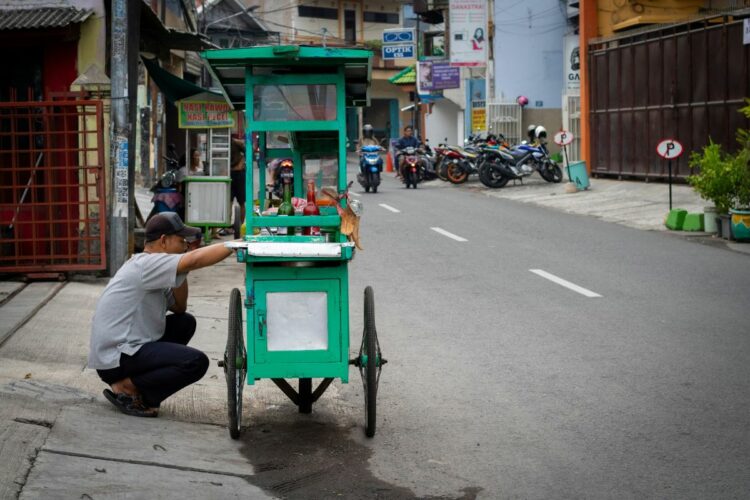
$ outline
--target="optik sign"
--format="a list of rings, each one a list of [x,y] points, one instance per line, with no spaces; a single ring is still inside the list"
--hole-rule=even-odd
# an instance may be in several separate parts
[[[568,35],[564,37],[563,69],[564,67],[564,82],[566,93],[572,94],[576,94],[580,92],[580,62],[579,39],[578,35]]]

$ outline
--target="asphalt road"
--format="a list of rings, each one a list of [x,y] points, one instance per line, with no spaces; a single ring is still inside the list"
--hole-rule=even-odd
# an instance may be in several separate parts
[[[226,346],[228,291],[234,286],[244,291],[243,266],[232,259],[190,274],[190,309],[199,321],[192,345],[206,352],[212,362],[206,377],[165,401],[158,419],[137,419],[119,414],[101,397],[102,381],[86,366],[91,312],[103,286],[98,280],[70,283],[3,344],[0,354],[0,428],[0,455],[17,458],[0,462],[0,493],[22,489],[21,498],[93,498],[125,492],[135,497],[186,498],[392,499],[555,498],[743,498],[750,490],[749,373],[750,256],[676,237],[488,196],[478,189],[435,182],[408,191],[388,176],[378,194],[357,193],[364,206],[361,233],[363,248],[350,265],[351,356],[357,352],[363,326],[363,289],[374,287],[377,330],[387,363],[380,378],[377,436],[365,438],[362,385],[354,368],[347,385],[336,380],[304,416],[269,379],[244,387],[244,428],[240,440],[231,440],[226,429],[226,382],[218,364]]]
[[[678,498],[743,497],[750,489],[749,398],[750,318],[750,263],[747,256],[655,233],[493,198],[438,182],[407,191],[388,176],[378,193],[358,195],[365,208],[361,228],[363,247],[351,265],[352,330],[361,329],[361,291],[368,283],[375,288],[377,328],[387,363],[380,382],[378,435],[365,445],[371,448],[369,469],[387,483],[405,486],[419,497],[541,498],[664,497]],[[539,274],[584,288],[577,292]],[[467,240],[459,241],[433,228]]]

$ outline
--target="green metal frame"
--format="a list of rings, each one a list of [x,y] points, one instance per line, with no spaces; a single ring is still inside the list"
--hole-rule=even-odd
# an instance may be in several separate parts
[[[336,49],[294,46],[274,46],[210,51],[202,54],[216,80],[221,83],[224,96],[237,108],[246,110],[246,158],[254,158],[254,163],[246,176],[246,191],[249,197],[254,197],[254,178],[257,167],[260,186],[265,186],[266,159],[292,157],[294,165],[294,189],[296,193],[303,193],[303,156],[309,154],[334,154],[338,162],[338,192],[343,192],[347,188],[346,167],[346,104],[366,104],[371,71],[371,52],[357,49]],[[246,288],[247,382],[252,385],[259,378],[340,378],[344,383],[348,382],[349,349],[348,262],[353,256],[353,247],[342,246],[341,256],[333,258],[292,258],[251,256],[245,249],[237,251],[237,260],[246,264]],[[269,352],[263,332],[268,294],[276,292],[306,292],[311,291],[326,292],[328,299],[328,349],[323,351],[295,351]],[[336,86],[336,118],[329,121],[254,121],[254,88],[258,85],[316,85],[331,84]],[[253,228],[318,226],[332,233],[334,242],[345,243],[347,238],[340,233],[341,219],[334,207],[321,206],[321,216],[299,217],[254,216],[251,209],[246,211],[246,241],[259,243],[276,242],[296,242],[321,243],[325,240],[320,236],[262,236],[253,234]],[[266,132],[288,132],[290,136],[289,148],[267,149]],[[287,74],[252,74],[255,66],[283,68]],[[259,154],[255,156],[251,139],[254,132],[259,134]],[[265,203],[265,189],[259,189],[258,198],[262,207]],[[244,103],[236,88],[243,85]],[[351,89],[359,89],[357,95],[351,95]]]

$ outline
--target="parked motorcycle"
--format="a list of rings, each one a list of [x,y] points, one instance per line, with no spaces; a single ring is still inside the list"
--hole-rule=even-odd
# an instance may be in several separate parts
[[[477,167],[479,159],[479,155],[477,150],[472,151],[468,148],[451,147],[444,162],[445,176],[450,183],[457,184],[461,184],[467,181],[470,175],[477,173]]]
[[[541,125],[535,129],[536,144],[522,144],[510,149],[503,147],[493,150],[486,150],[484,159],[479,168],[479,179],[486,187],[497,188],[505,186],[509,180],[520,180],[531,175],[536,171],[548,182],[559,183],[562,179],[562,170],[550,157],[546,144],[546,130]]]
[[[418,151],[422,165],[422,169],[421,169],[423,180],[432,180],[437,177],[436,166],[439,159],[437,152],[430,147],[428,139]]]
[[[180,167],[178,160],[170,156],[164,156],[166,164],[166,171],[161,175],[149,190],[154,194],[152,198],[153,207],[147,218],[147,220],[159,213],[166,212],[177,212],[180,217],[184,219],[184,198],[181,185],[182,180],[179,173]]]
[[[380,153],[384,149],[380,146],[368,145],[362,147],[360,161],[363,166],[360,172],[357,176],[357,180],[367,193],[371,191],[376,194],[381,180],[380,175],[382,171],[383,161]]]

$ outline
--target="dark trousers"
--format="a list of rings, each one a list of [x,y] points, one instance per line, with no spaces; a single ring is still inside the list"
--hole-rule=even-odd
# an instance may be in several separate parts
[[[187,346],[196,329],[196,320],[190,313],[167,315],[164,334],[158,341],[145,344],[132,356],[121,354],[119,367],[106,370],[97,370],[100,377],[107,385],[129,377],[141,394],[144,404],[149,407],[158,407],[162,401],[183,388],[201,379],[208,369],[209,360],[203,352]]]

